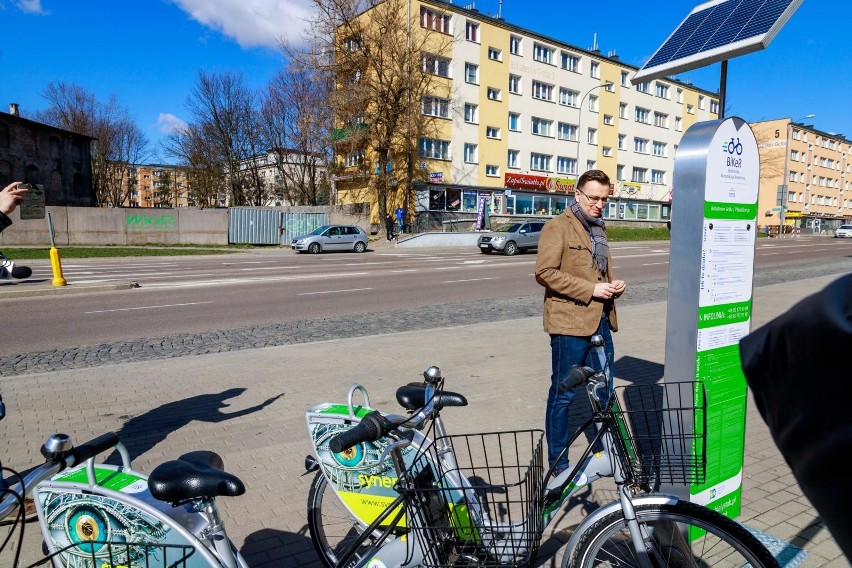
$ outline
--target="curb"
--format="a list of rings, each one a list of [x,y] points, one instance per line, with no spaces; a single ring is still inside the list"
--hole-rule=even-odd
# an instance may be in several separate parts
[[[38,285],[30,286],[24,285],[4,286],[0,286],[0,300],[27,297],[32,297],[96,292],[122,290],[136,288],[140,286],[135,282],[124,282],[120,283],[89,285],[77,285],[71,284],[64,286]]]

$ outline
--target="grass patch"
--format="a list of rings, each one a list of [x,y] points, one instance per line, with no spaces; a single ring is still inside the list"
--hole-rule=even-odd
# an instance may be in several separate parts
[[[137,247],[108,246],[98,247],[57,247],[61,258],[101,258],[124,257],[177,256],[231,254],[262,247],[247,245],[212,245],[208,246],[190,245],[177,245],[171,246],[148,245]],[[15,260],[40,259],[50,259],[50,247],[28,247],[24,248],[3,248],[2,251],[4,255]]]
[[[606,229],[608,240],[615,242],[622,241],[642,241],[665,240],[670,240],[670,233],[668,229],[664,227],[643,228],[623,227],[617,227],[611,226]]]

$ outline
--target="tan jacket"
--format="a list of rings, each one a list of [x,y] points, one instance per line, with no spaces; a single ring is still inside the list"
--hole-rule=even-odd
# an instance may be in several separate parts
[[[543,314],[544,329],[547,333],[583,337],[593,335],[598,328],[605,306],[608,311],[612,332],[618,330],[614,302],[592,298],[595,284],[604,280],[592,263],[592,247],[590,237],[580,221],[569,208],[563,213],[547,222],[543,227],[538,244],[535,276],[538,283],[545,287]],[[606,281],[613,281],[611,269],[607,269]],[[611,254],[607,266],[612,267]]]

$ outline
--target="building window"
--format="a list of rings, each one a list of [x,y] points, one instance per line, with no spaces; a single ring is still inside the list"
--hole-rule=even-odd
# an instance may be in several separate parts
[[[561,51],[561,68],[569,71],[579,73],[580,71],[580,58],[567,52]]]
[[[635,137],[634,140],[634,152],[646,154],[648,153],[648,140],[646,139]]]
[[[537,99],[550,101],[552,100],[553,86],[543,83],[537,81],[533,81],[532,86],[532,97]]]
[[[497,177],[500,175],[499,168],[497,165],[486,165],[486,176],[491,177]]]
[[[509,149],[507,157],[507,167],[516,169],[520,167],[519,164],[519,150],[515,150]]]
[[[635,112],[635,118],[636,122],[648,124],[650,121],[649,116],[650,118],[650,110],[639,107],[636,107]]]
[[[428,54],[423,54],[423,71],[425,72],[444,77],[449,77],[450,63],[450,59]]]
[[[558,124],[557,135],[558,139],[562,140],[577,141],[577,126],[568,123],[560,122]]]
[[[586,171],[597,169],[597,165],[596,160],[591,159],[586,161]]]
[[[668,115],[660,112],[654,111],[654,126],[666,128],[668,127]]]
[[[501,90],[493,87],[487,87],[487,97],[489,100],[493,100],[497,101],[501,100]]]
[[[537,171],[551,171],[551,164],[552,156],[536,153],[531,153],[530,169]]]
[[[449,159],[449,141],[426,138],[419,138],[419,156],[423,158],[428,158],[445,160]]]
[[[466,24],[466,40],[472,42],[479,43],[479,24],[477,23],[468,21]]]
[[[613,125],[614,123],[614,116],[605,114],[604,117],[604,124],[607,125]]]
[[[532,117],[531,127],[532,134],[544,136],[552,136],[552,120],[545,119],[536,117]]]
[[[679,88],[677,90],[677,97],[676,102],[682,104],[683,102],[683,89]]]
[[[602,155],[605,157],[610,157],[613,155],[612,148],[610,147],[606,147],[606,146],[602,148]]]
[[[622,119],[626,119],[628,118],[627,111],[628,105],[625,103],[620,103],[619,108],[619,117]]]
[[[520,131],[520,114],[516,113],[509,113],[508,128],[511,131]]]
[[[488,59],[496,61],[502,61],[502,51],[492,47],[488,47]]]
[[[637,83],[635,87],[637,91],[645,93],[649,93],[649,82],[646,81],[644,82]]]
[[[449,34],[451,33],[451,15],[443,13],[421,6],[420,15],[420,19],[421,27],[438,31],[442,33]]]
[[[680,117],[675,117],[675,130],[679,132],[682,131],[682,118]]]
[[[473,104],[469,103],[465,103],[464,108],[464,118],[465,122],[474,124],[478,123],[478,105]]]
[[[593,78],[600,78],[600,66],[599,62],[594,61],[590,61],[590,76]]]
[[[618,134],[618,143],[617,145],[618,149],[622,150],[626,149],[625,145],[626,135],[622,134]]]
[[[593,128],[588,128],[587,135],[587,142],[590,144],[596,145],[597,143],[597,130]]]
[[[669,97],[669,87],[663,83],[657,82],[655,84],[655,92],[656,96],[661,98],[668,99]]]
[[[465,63],[465,82],[473,84],[478,84],[478,65],[470,63]]]
[[[715,100],[711,100],[710,105],[710,112],[718,115],[719,111],[719,102]]]
[[[510,53],[514,55],[522,55],[522,50],[521,52],[522,44],[522,38],[517,36],[511,35],[510,38]]]
[[[559,156],[557,159],[557,173],[564,174],[577,174],[577,164],[576,159],[572,158]]]
[[[477,148],[478,148],[476,144],[464,143],[464,163],[477,163]]]
[[[624,170],[625,166],[621,164],[617,164],[616,176],[616,180],[619,181],[623,181],[624,179]]]
[[[486,128],[486,134],[487,138],[495,139],[499,139],[500,137],[500,130],[498,127],[488,126]]]
[[[579,93],[566,88],[560,88],[559,95],[559,104],[572,107],[578,107],[578,97]]]
[[[520,76],[509,74],[509,92],[515,94],[521,94],[521,78]]]
[[[648,171],[647,168],[643,168],[633,167],[632,172],[632,176],[631,181],[635,182],[646,183],[647,181],[647,175]]]
[[[428,96],[424,96],[422,100],[422,114],[429,116],[444,118],[449,118],[449,100],[441,98]]]
[[[347,154],[345,160],[345,167],[354,167],[363,164],[365,156],[365,151],[362,149],[357,149]]]
[[[629,74],[627,71],[621,71],[621,86],[628,86]]]
[[[553,64],[553,48],[547,47],[543,45],[538,43],[534,43],[533,50],[533,57],[535,61],[537,61],[548,64]]]
[[[698,101],[698,107],[701,111],[706,109],[706,104],[705,97],[700,95],[699,94]]]
[[[687,107],[687,113],[690,114],[694,114],[694,106],[690,104],[688,104]]]
[[[665,157],[667,153],[666,151],[667,147],[665,143],[658,141],[653,141],[652,146],[652,154],[655,156]]]
[[[599,97],[595,95],[590,95],[589,98],[589,105],[588,110],[592,112],[598,112],[598,105]]]

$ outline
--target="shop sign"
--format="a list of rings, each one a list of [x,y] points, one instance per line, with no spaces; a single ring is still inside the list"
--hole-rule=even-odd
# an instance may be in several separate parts
[[[563,192],[574,191],[575,180],[567,178],[552,178],[550,177],[526,174],[506,173],[504,180],[505,187],[512,189],[521,189],[525,190],[555,192],[559,191]]]
[[[442,182],[443,180],[443,172],[430,172],[429,177],[429,181],[432,182]]]
[[[641,184],[633,182],[623,182],[623,186],[626,191],[629,195],[639,192],[641,189]]]

